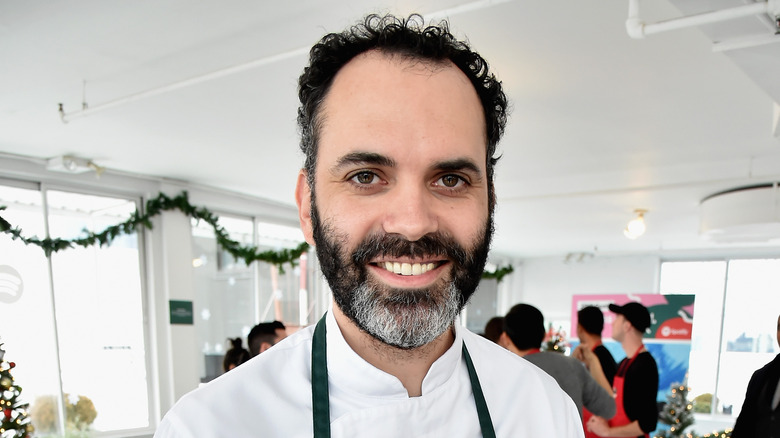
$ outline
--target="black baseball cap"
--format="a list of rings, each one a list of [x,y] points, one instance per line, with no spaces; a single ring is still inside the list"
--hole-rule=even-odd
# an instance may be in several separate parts
[[[621,306],[614,304],[609,304],[609,310],[616,314],[623,315],[625,319],[629,321],[636,329],[643,333],[650,327],[651,323],[650,313],[645,306],[637,302],[630,302]]]

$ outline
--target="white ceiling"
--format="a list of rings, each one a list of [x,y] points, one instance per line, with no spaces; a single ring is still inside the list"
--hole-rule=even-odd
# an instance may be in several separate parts
[[[768,16],[744,18],[726,23],[672,31],[632,40],[627,34],[628,0],[401,1],[325,0],[195,2],[180,0],[84,0],[76,2],[34,0],[0,3],[0,153],[45,158],[74,153],[109,169],[181,180],[231,190],[293,205],[293,188],[302,157],[298,151],[296,80],[306,62],[306,50],[323,34],[356,22],[365,12],[385,11],[447,15],[456,34],[468,37],[474,48],[486,57],[504,84],[512,106],[511,120],[500,149],[503,155],[497,169],[498,208],[495,252],[516,257],[561,256],[571,253],[603,255],[640,253],[681,254],[692,251],[723,253],[738,248],[780,249],[780,243],[719,245],[699,237],[699,202],[710,194],[738,186],[780,180],[780,142],[773,132],[773,105],[780,100],[780,43],[738,50],[714,51],[716,44],[751,37],[774,38]],[[655,0],[641,3],[640,16],[647,23],[744,4],[742,0]],[[621,231],[637,207],[647,209],[647,234],[636,240],[626,240]],[[240,66],[239,71],[191,84],[182,81]],[[68,116],[65,124],[56,110],[60,102]],[[158,90],[170,84],[179,84],[178,89]],[[90,109],[79,117],[84,100]]]

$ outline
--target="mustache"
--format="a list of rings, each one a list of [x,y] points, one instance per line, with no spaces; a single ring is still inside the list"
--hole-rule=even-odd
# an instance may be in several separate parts
[[[378,256],[384,256],[418,258],[432,257],[445,257],[457,265],[463,266],[471,262],[471,256],[451,235],[439,232],[427,234],[415,241],[410,241],[398,234],[375,233],[365,238],[353,252],[352,257],[353,262],[359,266],[367,263]]]

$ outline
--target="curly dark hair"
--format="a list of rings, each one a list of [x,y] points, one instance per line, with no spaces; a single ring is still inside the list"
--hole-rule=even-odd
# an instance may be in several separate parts
[[[304,168],[308,175],[308,182],[313,191],[314,171],[316,164],[321,105],[327,94],[338,71],[357,55],[373,49],[407,58],[436,62],[451,61],[469,78],[478,95],[484,110],[487,136],[487,173],[489,184],[489,199],[491,212],[494,204],[493,174],[495,165],[499,157],[494,157],[497,145],[504,131],[507,118],[507,100],[500,83],[489,70],[487,62],[477,53],[471,50],[467,42],[457,40],[450,32],[447,21],[425,27],[423,16],[414,13],[405,19],[389,15],[381,16],[371,13],[360,23],[340,33],[328,33],[311,49],[309,64],[300,76],[298,91],[300,102],[297,119],[301,133],[301,149],[305,156]]]

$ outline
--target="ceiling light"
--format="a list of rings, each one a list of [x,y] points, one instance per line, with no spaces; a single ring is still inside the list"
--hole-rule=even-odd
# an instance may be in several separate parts
[[[644,234],[646,227],[644,219],[644,214],[648,211],[643,209],[636,209],[634,212],[637,216],[633,219],[629,221],[624,230],[624,235],[628,238],[633,240]]]
[[[65,156],[56,157],[49,159],[46,166],[47,170],[74,174],[83,173],[89,171],[95,171],[98,176],[103,172],[104,168],[95,164],[92,160],[69,155],[63,155]]]

